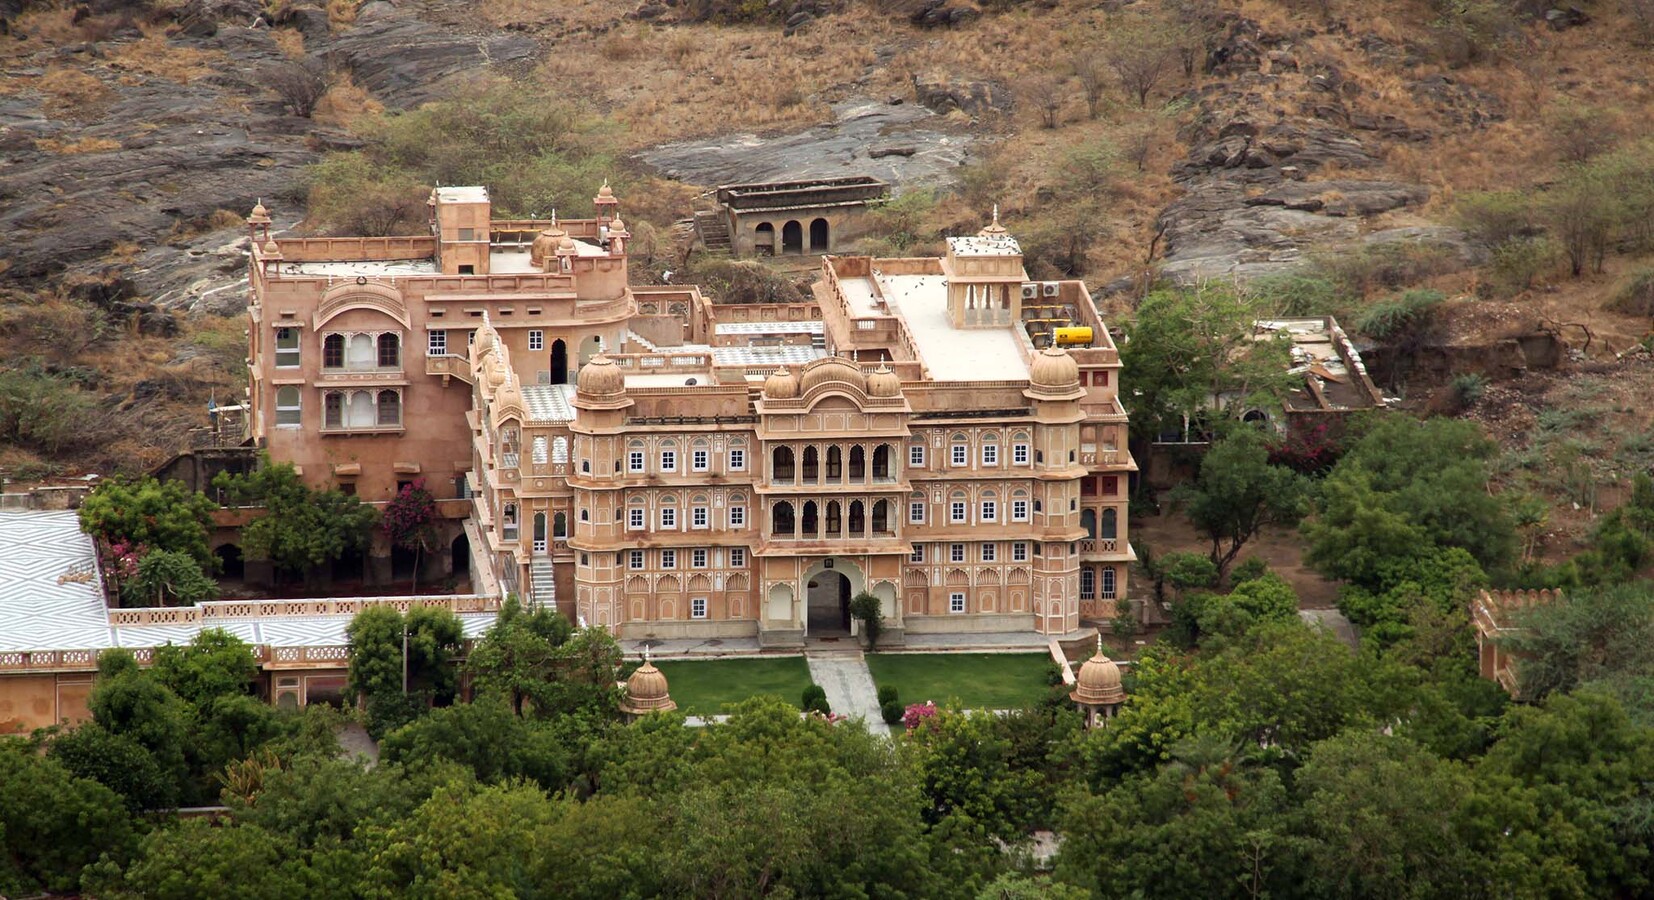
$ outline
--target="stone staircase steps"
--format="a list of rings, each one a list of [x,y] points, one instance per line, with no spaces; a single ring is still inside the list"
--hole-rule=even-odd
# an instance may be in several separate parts
[[[553,566],[549,557],[535,555],[531,562],[531,600],[534,608],[556,609],[556,592]]]
[[[711,252],[728,252],[732,247],[727,222],[719,211],[697,211],[695,215],[695,226],[704,247]]]

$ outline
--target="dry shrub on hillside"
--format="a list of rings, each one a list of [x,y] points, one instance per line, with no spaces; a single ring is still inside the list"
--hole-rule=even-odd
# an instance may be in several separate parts
[[[270,29],[269,33],[278,48],[285,56],[296,59],[304,56],[305,52],[304,34],[293,28],[282,27]]]
[[[107,58],[112,69],[130,71],[185,83],[212,73],[216,67],[224,62],[224,55],[217,51],[204,51],[185,46],[172,44],[161,31],[153,31],[141,39],[118,45],[109,52]]]
[[[51,138],[36,139],[35,148],[43,152],[64,155],[106,152],[117,150],[122,146],[119,141],[95,137],[87,137],[72,141],[62,141]]]
[[[366,90],[355,84],[347,70],[335,74],[334,80],[316,106],[311,116],[315,121],[351,128],[360,118],[382,114],[385,107]]]
[[[55,117],[78,119],[91,119],[100,114],[104,105],[112,95],[110,88],[97,78],[81,71],[65,68],[50,68],[38,82],[37,87],[44,97],[43,106],[47,113]]]
[[[328,74],[325,64],[314,56],[268,66],[264,71],[263,80],[280,98],[283,106],[290,114],[302,118],[310,117],[328,89]]]

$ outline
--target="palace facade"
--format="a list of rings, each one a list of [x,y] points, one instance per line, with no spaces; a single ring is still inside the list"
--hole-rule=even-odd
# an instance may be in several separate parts
[[[306,481],[388,501],[402,483],[421,478],[440,498],[467,498],[466,518],[451,521],[440,566],[472,568],[472,580],[632,638],[753,638],[771,647],[853,631],[848,600],[864,591],[880,597],[890,640],[918,633],[1011,632],[1065,635],[1112,613],[1126,591],[1128,455],[1116,349],[1081,281],[1031,282],[1017,242],[995,221],[973,237],[951,238],[944,258],[823,257],[812,303],[788,305],[716,305],[693,287],[633,287],[627,281],[627,228],[606,186],[589,220],[495,220],[484,188],[440,188],[431,195],[431,234],[413,237],[272,239],[266,209],[254,209],[251,269],[249,431],[274,459],[295,463]]]

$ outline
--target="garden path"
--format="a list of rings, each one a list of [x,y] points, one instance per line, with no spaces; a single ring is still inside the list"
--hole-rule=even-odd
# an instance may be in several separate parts
[[[886,736],[890,731],[880,715],[875,684],[861,652],[836,650],[830,651],[811,650],[805,654],[812,680],[825,690],[828,702],[833,712],[853,717],[859,716],[863,718],[870,733]]]

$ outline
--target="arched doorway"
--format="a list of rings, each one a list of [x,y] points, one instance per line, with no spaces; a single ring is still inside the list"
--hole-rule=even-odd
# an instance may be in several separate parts
[[[470,546],[467,534],[461,533],[451,542],[451,570],[454,576],[468,576],[470,571]]]
[[[224,544],[214,549],[214,555],[217,559],[220,577],[224,580],[233,581],[242,581],[245,576],[245,564],[242,550],[235,544]]]
[[[775,252],[775,230],[773,224],[765,221],[757,225],[755,231],[755,255],[762,256],[773,256]]]
[[[824,218],[815,218],[810,225],[810,248],[812,252],[826,253],[829,249],[829,222]]]
[[[796,221],[787,221],[783,227],[782,234],[782,254],[795,254],[803,252],[803,229],[800,223]]]
[[[550,384],[567,384],[568,368],[568,356],[566,343],[561,338],[553,341],[551,350],[550,373]]]
[[[841,572],[829,569],[820,572],[810,578],[807,586],[808,596],[808,618],[807,633],[812,637],[847,637],[850,633],[849,603],[851,596],[850,580]]]

